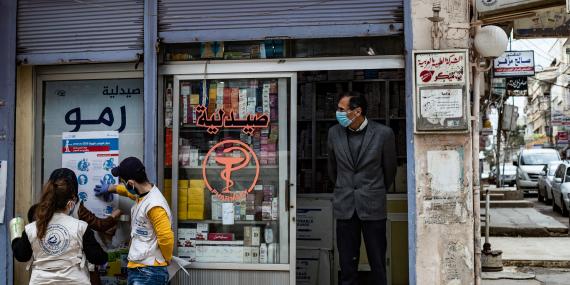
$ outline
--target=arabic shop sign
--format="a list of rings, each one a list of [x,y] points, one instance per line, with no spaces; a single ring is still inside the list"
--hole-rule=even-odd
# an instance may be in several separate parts
[[[414,52],[414,61],[415,87],[414,106],[416,123],[415,124],[415,132],[454,131],[464,131],[468,129],[467,110],[467,100],[466,96],[468,88],[466,81],[468,77],[467,60],[467,50],[454,50],[452,51],[422,51]]]
[[[509,96],[528,96],[528,78],[526,77],[516,77],[512,78],[507,78],[506,81],[506,94]]]
[[[465,56],[463,53],[449,52],[433,52],[435,53],[416,54],[415,62],[416,72],[416,82],[423,85],[442,84],[464,84],[465,80]]]
[[[242,132],[250,136],[254,133],[255,129],[265,128],[269,127],[270,119],[267,114],[250,114],[244,117],[247,118],[240,118],[233,110],[226,116],[224,110],[220,109],[209,116],[207,113],[207,107],[201,105],[195,108],[197,116],[196,126],[206,128],[208,133],[213,135],[218,133],[220,129],[229,128],[233,128],[242,129]]]
[[[507,51],[502,55],[494,60],[494,64],[493,69],[495,77],[509,77],[528,76],[532,76],[535,74],[534,65],[534,51]]]
[[[516,38],[534,38],[557,37],[567,37],[570,32],[570,15],[568,15],[564,7],[560,6],[556,7],[538,10],[536,11],[535,16],[513,20],[513,33]]]
[[[556,3],[563,4],[563,0],[476,0],[476,8],[478,13],[485,14],[495,14],[509,12],[523,12],[524,10],[528,11],[530,9],[543,7],[547,5],[558,4]]]
[[[133,156],[142,157],[144,152],[144,132],[143,83],[143,79],[113,79],[109,80],[87,80],[49,81],[45,82],[44,95],[44,177],[57,168],[61,167],[61,135],[65,132],[114,131],[119,131],[119,146],[122,157]]]

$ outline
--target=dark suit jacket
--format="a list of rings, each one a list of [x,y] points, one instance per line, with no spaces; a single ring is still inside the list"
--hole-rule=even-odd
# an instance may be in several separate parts
[[[387,218],[386,203],[386,192],[394,181],[397,167],[397,161],[395,145],[395,137],[391,128],[369,120],[361,148],[360,153],[357,158],[353,158],[350,152],[347,135],[347,129],[337,124],[329,129],[328,138],[328,166],[329,176],[335,185],[334,194],[334,216],[338,219],[350,219],[356,210],[360,220],[379,220]]]

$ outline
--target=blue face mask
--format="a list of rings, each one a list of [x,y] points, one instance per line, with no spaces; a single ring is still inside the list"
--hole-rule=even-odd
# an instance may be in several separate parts
[[[336,114],[336,118],[340,125],[344,127],[347,127],[354,121],[348,118],[348,113],[346,112],[337,111]]]
[[[123,180],[121,181],[125,186],[125,187],[129,193],[133,194],[134,195],[138,195],[138,194],[134,186],[131,185],[127,182]]]
[[[138,195],[138,192],[137,192],[135,187],[127,183],[126,186],[127,191],[132,194],[134,195]]]

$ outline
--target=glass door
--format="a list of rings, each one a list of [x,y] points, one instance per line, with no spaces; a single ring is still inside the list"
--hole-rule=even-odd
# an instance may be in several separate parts
[[[290,110],[291,103],[295,73],[276,74],[193,76],[175,76],[173,82],[173,104],[171,190],[173,215],[176,215],[177,255],[193,262],[193,266],[216,269],[232,268],[238,270],[274,270],[294,272],[295,248],[295,202],[294,181],[289,173],[296,173],[295,151],[295,123],[296,110]]]

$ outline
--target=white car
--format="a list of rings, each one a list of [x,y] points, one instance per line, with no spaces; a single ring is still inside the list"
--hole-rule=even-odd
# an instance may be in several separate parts
[[[560,211],[564,216],[568,216],[570,208],[570,163],[564,162],[563,164],[559,165],[555,173],[552,185],[553,204],[553,211]]]
[[[563,163],[562,161],[557,161],[546,164],[541,172],[538,181],[538,201],[544,201],[549,205],[552,201],[552,184],[555,173],[559,165]]]
[[[524,191],[524,193],[528,193],[531,191],[538,191],[538,178],[545,165],[551,162],[560,160],[560,156],[557,150],[551,149],[525,149],[520,151],[518,158],[513,163],[517,168],[516,186],[518,191]]]

